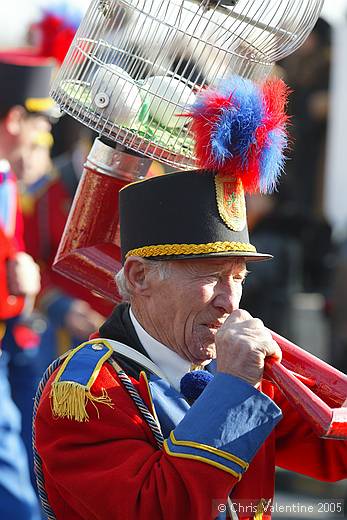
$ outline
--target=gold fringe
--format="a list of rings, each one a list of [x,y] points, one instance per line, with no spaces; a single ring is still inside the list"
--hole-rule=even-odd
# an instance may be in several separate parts
[[[104,404],[112,408],[115,407],[104,388],[101,396],[95,396],[84,386],[74,382],[61,382],[59,381],[52,384],[50,396],[53,415],[57,417],[64,418],[64,417],[81,422],[90,420],[86,407],[89,401],[94,405],[97,413],[99,419],[99,411],[95,403]]]
[[[256,512],[254,518],[254,520],[262,520],[264,511],[265,511],[266,500],[262,498],[258,504]]]

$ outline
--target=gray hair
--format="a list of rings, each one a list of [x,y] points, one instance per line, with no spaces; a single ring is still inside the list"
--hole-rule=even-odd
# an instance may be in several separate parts
[[[146,265],[148,270],[156,273],[160,280],[164,280],[170,275],[171,267],[171,261],[158,261],[143,259]],[[128,285],[125,275],[123,266],[122,269],[116,274],[115,279],[119,294],[124,302],[129,302],[131,296]]]

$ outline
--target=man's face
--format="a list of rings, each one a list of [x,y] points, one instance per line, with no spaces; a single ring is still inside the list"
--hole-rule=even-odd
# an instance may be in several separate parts
[[[215,334],[230,313],[238,308],[242,293],[242,286],[247,273],[244,259],[207,258],[205,259],[183,260],[170,262],[171,268],[165,280],[160,280],[157,274],[153,275],[151,290],[151,296],[148,301],[149,318],[151,322],[151,333],[160,341],[177,352],[178,354],[194,363],[200,363],[215,357]]]
[[[46,117],[37,115],[28,115],[24,114],[22,118],[18,122],[18,130],[14,137],[12,149],[10,153],[9,161],[18,179],[22,179],[25,165],[32,161],[34,157],[33,151],[37,145],[40,135],[49,132],[51,128],[51,125]]]
[[[50,171],[51,167],[50,151],[49,147],[38,144],[33,144],[33,145],[26,155],[23,157],[21,178],[26,185],[30,185],[37,181]]]

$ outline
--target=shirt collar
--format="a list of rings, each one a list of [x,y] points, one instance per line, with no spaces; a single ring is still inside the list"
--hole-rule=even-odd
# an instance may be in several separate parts
[[[130,318],[140,341],[150,358],[160,369],[165,375],[169,383],[180,393],[180,381],[185,374],[190,371],[191,363],[181,357],[175,352],[164,345],[147,333],[137,320],[134,315],[130,307]]]

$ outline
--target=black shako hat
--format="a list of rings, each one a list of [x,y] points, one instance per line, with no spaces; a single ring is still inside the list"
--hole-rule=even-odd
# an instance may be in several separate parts
[[[133,183],[126,186],[120,191],[119,198],[121,246],[123,264],[128,256],[138,256],[149,259],[162,260],[183,259],[205,257],[243,257],[252,261],[273,258],[268,254],[258,253],[249,240],[246,217],[245,200],[242,185],[234,178],[204,170],[178,172]]]
[[[54,114],[55,103],[49,94],[51,79],[55,64],[54,60],[37,56],[26,49],[16,49],[18,50],[4,51],[0,52],[0,114],[3,115],[12,107],[18,105],[22,105],[30,112],[50,115]]]

